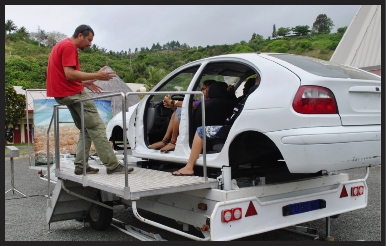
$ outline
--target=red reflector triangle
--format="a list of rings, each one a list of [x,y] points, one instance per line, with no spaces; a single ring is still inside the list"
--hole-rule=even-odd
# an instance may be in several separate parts
[[[254,206],[252,201],[250,201],[248,208],[246,212],[245,217],[256,215],[257,215],[257,212]]]
[[[343,186],[340,196],[340,198],[345,197],[349,196],[348,195],[347,191],[345,187],[346,186]]]

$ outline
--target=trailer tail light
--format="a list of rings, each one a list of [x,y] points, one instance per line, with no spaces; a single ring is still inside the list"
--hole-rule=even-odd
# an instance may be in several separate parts
[[[363,195],[364,193],[364,186],[358,186],[359,193],[357,194],[359,195]]]
[[[329,89],[323,87],[315,86],[301,86],[298,90],[293,101],[293,109],[297,112],[303,114],[338,114],[338,110],[334,95]]]
[[[365,190],[364,186],[353,186],[355,187],[351,187],[351,194],[349,195],[354,196],[359,196],[364,194],[364,190]],[[347,187],[343,186],[340,196],[340,198],[344,197],[348,197],[348,193],[346,188]]]
[[[235,220],[240,220],[242,217],[242,209],[240,208],[236,208],[232,209],[232,215],[233,215],[232,219]]]
[[[238,207],[239,208],[227,209],[222,211],[221,214],[221,221],[225,223],[236,220],[240,220],[242,217],[242,209]]]
[[[228,222],[232,221],[232,210],[223,210],[222,213],[222,217],[221,215],[222,222],[228,223]]]
[[[354,186],[356,187],[352,187],[351,190],[351,196],[356,196],[363,195],[364,193],[364,186]]]

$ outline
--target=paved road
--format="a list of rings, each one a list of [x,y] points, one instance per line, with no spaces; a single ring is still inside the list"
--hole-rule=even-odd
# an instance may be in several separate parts
[[[14,158],[15,176],[14,175],[15,188],[29,196],[25,198],[16,192],[13,195],[11,191],[5,195],[5,241],[139,241],[111,226],[106,231],[95,231],[89,224],[71,220],[52,223],[50,233],[45,217],[48,188],[47,182],[38,178],[37,167],[29,168],[28,158]],[[331,235],[337,241],[381,241],[381,166],[371,167],[367,183],[369,188],[368,203],[366,208],[346,213],[335,219],[331,219]],[[114,218],[118,220],[142,229],[160,234],[165,239],[171,241],[189,241],[191,240],[143,223],[136,219],[131,212],[130,208],[126,209],[122,206],[114,208]],[[281,230],[277,230],[240,239],[235,241],[312,241],[313,238]],[[326,236],[325,219],[320,219],[299,225],[316,229],[321,241]],[[11,177],[10,158],[5,158],[5,192],[11,188]],[[140,215],[171,225],[176,228],[180,228],[175,221],[169,220],[144,211]],[[348,173],[351,179],[365,177],[365,167],[342,171]],[[55,187],[52,183],[50,191]]]

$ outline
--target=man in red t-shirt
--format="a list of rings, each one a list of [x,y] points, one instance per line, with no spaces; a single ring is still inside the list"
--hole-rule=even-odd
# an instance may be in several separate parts
[[[80,103],[74,103],[75,100],[90,98],[88,94],[84,90],[84,86],[94,93],[100,94],[102,88],[93,82],[97,80],[108,81],[117,75],[115,72],[105,72],[106,67],[102,67],[97,73],[89,73],[81,72],[78,57],[78,49],[83,50],[91,45],[94,35],[93,29],[87,25],[81,25],[76,28],[72,37],[62,40],[54,46],[49,57],[47,70],[46,91],[48,97],[54,97],[58,104],[67,106],[71,114],[76,126],[80,131],[79,140],[77,146],[75,162],[75,174],[79,175],[83,174],[83,151],[81,121],[81,107]],[[106,129],[93,100],[83,101],[84,111],[85,138],[86,166],[86,174],[96,174],[100,169],[90,167],[87,162],[92,141],[100,159],[105,166],[107,174],[121,174],[125,172],[124,167],[119,163],[109,142],[106,137]],[[132,172],[133,168],[129,167],[127,171]]]

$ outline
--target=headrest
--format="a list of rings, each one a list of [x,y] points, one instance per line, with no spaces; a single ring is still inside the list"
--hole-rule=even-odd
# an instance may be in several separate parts
[[[210,85],[208,93],[208,98],[212,99],[215,98],[227,98],[227,89],[228,85],[224,82],[215,82]]]
[[[243,94],[246,95],[247,95],[251,87],[252,88],[255,84],[256,78],[251,78],[247,80],[244,85]]]

